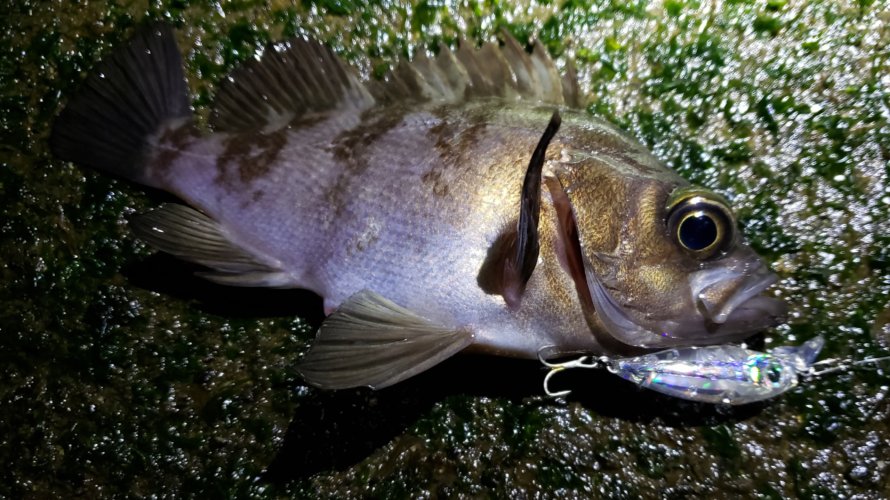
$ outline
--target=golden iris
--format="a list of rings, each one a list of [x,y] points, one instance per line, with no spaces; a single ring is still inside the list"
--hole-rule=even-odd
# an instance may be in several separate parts
[[[726,249],[734,238],[734,219],[728,204],[712,193],[688,189],[674,195],[668,203],[667,225],[670,235],[685,251],[700,259],[707,259]]]

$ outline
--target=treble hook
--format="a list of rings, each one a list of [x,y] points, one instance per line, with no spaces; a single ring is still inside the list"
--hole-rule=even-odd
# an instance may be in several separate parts
[[[544,393],[549,397],[558,398],[562,398],[571,393],[571,390],[556,391],[556,392],[550,390],[549,385],[550,380],[555,374],[564,370],[576,368],[593,369],[598,369],[604,367],[609,361],[607,357],[603,356],[597,358],[587,355],[582,356],[576,359],[560,363],[550,363],[543,357],[555,346],[544,346],[538,350],[537,355],[538,359],[545,367],[550,368],[549,372],[545,375],[543,382]]]

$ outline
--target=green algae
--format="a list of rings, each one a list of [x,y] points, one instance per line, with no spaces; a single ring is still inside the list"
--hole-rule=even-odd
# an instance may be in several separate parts
[[[20,2],[7,13],[0,46],[0,190],[3,194],[0,277],[0,458],[3,496],[203,496],[398,497],[427,495],[514,497],[520,495],[630,497],[728,495],[773,497],[890,496],[890,411],[887,372],[861,371],[810,381],[770,404],[733,409],[691,404],[644,393],[604,375],[567,376],[559,382],[578,389],[567,405],[540,399],[540,372],[534,363],[459,358],[390,390],[328,394],[304,387],[293,369],[321,316],[318,300],[300,292],[227,290],[191,278],[192,267],[150,253],[126,228],[125,215],[154,206],[165,197],[50,158],[46,143],[52,118],[100,57],[122,41],[143,18],[166,19],[177,27],[198,115],[206,117],[216,82],[267,43],[300,34],[315,35],[369,74],[379,75],[418,45],[431,49],[466,36],[481,42],[504,27],[522,39],[536,34],[554,54],[575,59],[583,83],[594,97],[589,109],[623,126],[688,179],[716,189],[733,200],[748,238],[782,275],[777,290],[791,305],[791,322],[767,334],[767,346],[826,335],[828,356],[860,358],[890,349],[890,222],[890,82],[888,72],[890,11],[879,2],[724,2],[671,1],[660,4],[575,0],[541,3],[325,0],[302,3],[178,1],[121,4]]]

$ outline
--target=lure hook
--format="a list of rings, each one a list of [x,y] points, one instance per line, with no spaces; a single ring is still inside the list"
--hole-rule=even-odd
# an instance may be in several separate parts
[[[543,379],[543,388],[546,395],[553,398],[563,398],[572,392],[571,390],[551,391],[549,384],[552,377],[556,374],[562,371],[575,368],[596,369],[606,366],[608,362],[608,358],[604,356],[597,358],[588,355],[584,355],[572,360],[559,363],[552,363],[547,361],[545,357],[555,346],[545,346],[537,351],[538,360],[546,367],[550,369]]]

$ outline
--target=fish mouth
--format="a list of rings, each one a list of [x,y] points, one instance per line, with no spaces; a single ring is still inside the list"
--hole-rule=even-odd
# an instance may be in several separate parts
[[[759,295],[777,281],[778,277],[766,268],[758,258],[753,264],[746,263],[738,264],[731,262],[718,268],[699,271],[690,275],[690,287],[693,301],[707,320],[715,324],[720,325],[730,322],[734,318],[739,319],[757,311],[774,316],[784,315],[784,307],[781,301]]]
[[[611,338],[627,346],[648,349],[657,348],[715,344],[742,339],[757,331],[782,323],[785,313],[785,304],[778,300],[760,294],[777,281],[777,277],[757,258],[745,260],[740,258],[714,269],[698,271],[690,275],[690,287],[698,314],[693,313],[683,318],[660,320],[646,326],[633,317],[612,295],[597,275],[587,255],[582,251],[577,227],[569,198],[558,181],[548,182],[561,231],[560,257],[563,266],[573,280],[584,311],[594,311],[602,327]]]

